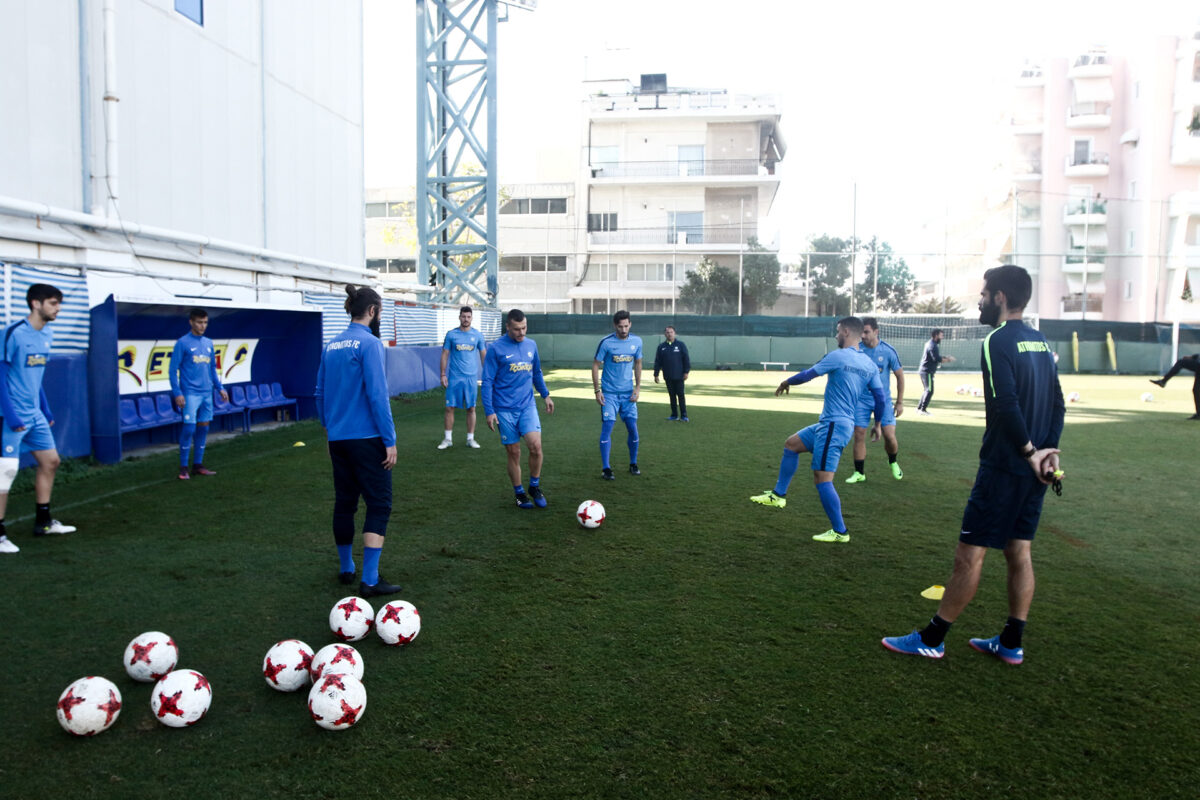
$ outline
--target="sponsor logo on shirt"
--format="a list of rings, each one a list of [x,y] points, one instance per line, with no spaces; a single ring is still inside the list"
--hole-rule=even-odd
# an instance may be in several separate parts
[[[456,350],[461,351],[473,351],[475,348],[473,344],[456,344]]]
[[[204,353],[206,354],[193,354],[192,359],[192,363],[197,364],[205,364],[210,363],[212,359],[210,354]]]
[[[515,373],[527,371],[532,372],[532,364],[527,362],[519,362],[508,365],[510,373]]]
[[[620,355],[614,354],[612,357],[612,361],[615,363],[625,363],[634,361],[634,357],[631,355]]]
[[[46,354],[37,353],[27,354],[25,365],[27,367],[42,367],[46,366],[48,360]]]

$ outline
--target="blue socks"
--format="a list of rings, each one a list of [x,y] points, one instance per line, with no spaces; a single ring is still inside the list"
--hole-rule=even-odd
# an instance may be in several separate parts
[[[840,499],[832,482],[817,483],[817,491],[822,505],[832,525],[834,531],[838,533],[846,533],[846,527],[842,517]]]
[[[774,491],[776,495],[782,497],[786,496],[787,491],[791,481],[798,467],[799,459],[799,454],[790,450],[785,447],[781,461],[779,475]]]
[[[610,469],[611,434],[616,420],[603,420],[601,434],[599,443],[603,469]]]
[[[364,565],[363,566],[362,583],[372,587],[379,582],[379,578],[378,566],[383,548],[364,547],[363,554]]]
[[[540,482],[540,477],[531,477],[529,483],[531,489],[539,486]]]
[[[180,434],[180,464],[182,469],[188,466],[193,437],[195,435],[197,426],[194,424],[182,424]]]
[[[342,545],[338,544],[337,549],[341,572],[353,572],[356,568],[353,558],[353,544],[348,544]]]
[[[627,442],[631,464],[636,464],[638,452],[639,438],[636,419],[626,419],[625,423],[628,433]]]
[[[207,436],[210,425],[197,425],[195,430],[193,446],[194,452],[194,464],[202,464]]]

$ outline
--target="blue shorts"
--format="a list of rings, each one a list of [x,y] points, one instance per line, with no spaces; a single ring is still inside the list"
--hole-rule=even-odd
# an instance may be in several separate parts
[[[811,468],[815,471],[836,472],[842,450],[852,439],[854,423],[848,419],[820,421],[796,433],[807,450],[812,453]]]
[[[536,406],[532,404],[523,409],[509,410],[496,409],[502,444],[509,445],[517,443],[527,434],[541,431],[540,420]]]
[[[0,437],[0,455],[6,458],[19,458],[22,452],[53,450],[57,449],[49,424],[42,411],[38,409],[26,417],[27,424],[24,430],[18,432],[10,429],[7,418],[0,426],[2,433]]]
[[[1031,471],[1026,475],[1017,475],[980,465],[963,517],[960,540],[964,544],[1001,549],[1012,539],[1029,540],[1034,538],[1043,504],[1046,488]]]
[[[868,428],[871,426],[871,420],[874,410],[874,400],[873,395],[867,395],[871,398],[871,402],[865,404],[861,402],[856,406],[854,423],[855,427]],[[882,426],[896,425],[896,421],[893,404],[890,398],[886,398],[884,414],[880,421]]]
[[[449,408],[471,409],[475,407],[478,392],[477,381],[473,378],[454,377],[449,379],[445,394],[445,406]]]
[[[619,417],[623,420],[638,420],[638,411],[636,402],[631,400],[629,394],[615,395],[604,394],[605,402],[601,410],[602,414],[602,420],[609,421],[614,421]]]
[[[211,391],[203,394],[188,394],[184,396],[183,424],[191,424],[210,422],[213,418],[213,400]]]

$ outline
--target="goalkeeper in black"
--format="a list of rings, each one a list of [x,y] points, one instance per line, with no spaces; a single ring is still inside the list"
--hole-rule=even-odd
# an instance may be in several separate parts
[[[982,357],[986,418],[978,471],[964,514],[952,572],[936,615],[924,629],[902,636],[883,638],[883,646],[895,652],[939,658],[944,654],[943,637],[976,593],[986,552],[990,548],[1003,550],[1007,565],[1009,616],[1002,633],[989,639],[970,639],[969,646],[1015,666],[1023,661],[1022,635],[1034,592],[1034,573],[1030,555],[1047,485],[1060,479],[1058,445],[1064,422],[1065,408],[1052,352],[1042,334],[1022,322],[1022,312],[1032,293],[1032,282],[1026,270],[1013,264],[987,270],[980,302],[980,323],[994,327],[983,342]]]

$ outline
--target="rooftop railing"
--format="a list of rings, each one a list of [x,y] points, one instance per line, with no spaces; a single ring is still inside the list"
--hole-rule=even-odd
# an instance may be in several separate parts
[[[618,245],[643,245],[664,246],[707,244],[729,244],[746,243],[758,234],[756,226],[751,224],[740,226],[711,226],[700,229],[670,228],[635,228],[610,231],[595,231],[588,233],[590,246]]]
[[[1106,214],[1106,201],[1102,200],[1094,200],[1090,201],[1082,200],[1067,203],[1065,214],[1069,215],[1092,214]]]
[[[760,165],[756,159],[729,159],[727,160],[686,160],[664,161],[608,162],[593,164],[591,168],[593,177],[600,178],[726,176],[755,175],[760,174]]]

